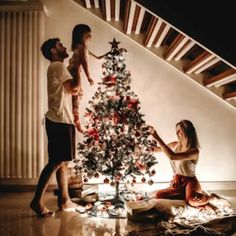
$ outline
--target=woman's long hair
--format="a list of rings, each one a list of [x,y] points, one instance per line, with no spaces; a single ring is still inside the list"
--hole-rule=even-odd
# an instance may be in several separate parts
[[[72,42],[71,49],[73,50],[78,46],[76,45],[80,44],[84,45],[83,38],[84,33],[88,33],[91,32],[91,28],[87,25],[83,24],[79,24],[77,25],[73,28],[72,35]]]
[[[187,148],[192,149],[190,148],[198,149],[200,147],[197,135],[195,128],[192,123],[191,121],[187,120],[182,120],[176,124],[176,128],[179,125],[184,133],[185,136],[187,140]]]

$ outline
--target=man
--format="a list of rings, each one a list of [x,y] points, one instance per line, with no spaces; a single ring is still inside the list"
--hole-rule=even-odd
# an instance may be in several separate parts
[[[75,209],[77,205],[71,201],[68,191],[68,161],[70,161],[74,158],[75,152],[75,127],[73,121],[74,120],[72,110],[72,95],[77,95],[78,91],[78,78],[73,79],[63,62],[68,56],[66,49],[62,44],[58,38],[52,38],[43,43],[41,50],[45,58],[51,62],[48,68],[47,75],[48,105],[48,110],[46,114],[46,129],[48,140],[48,146],[49,162],[44,168],[40,176],[34,197],[30,205],[31,209],[39,216],[44,217],[53,215],[54,213],[49,210],[44,204],[43,197],[45,192],[52,177],[55,173],[60,191],[60,197],[59,206],[61,210],[68,210]]]

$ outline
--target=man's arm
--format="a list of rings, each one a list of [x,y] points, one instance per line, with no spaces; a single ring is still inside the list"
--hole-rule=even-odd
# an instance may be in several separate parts
[[[72,79],[69,79],[64,82],[63,85],[67,92],[74,96],[78,94],[78,80],[77,82],[75,78]]]
[[[62,72],[61,78],[62,76],[62,83],[67,92],[71,94],[72,95],[76,95],[78,94],[79,84],[78,76],[77,75],[73,70],[75,70],[74,66],[75,66],[73,61],[71,60],[69,65],[66,69],[66,66],[63,64],[62,68],[61,66],[62,71],[61,74]]]

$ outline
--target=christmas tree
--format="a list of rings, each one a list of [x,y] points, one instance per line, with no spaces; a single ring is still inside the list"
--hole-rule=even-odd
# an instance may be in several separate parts
[[[94,177],[99,178],[100,175],[105,175],[104,182],[113,186],[121,181],[127,181],[134,185],[139,175],[142,182],[146,182],[153,184],[151,177],[156,174],[153,167],[157,162],[155,157],[152,152],[157,143],[151,137],[148,131],[148,127],[143,119],[144,115],[140,111],[140,103],[136,94],[132,92],[130,87],[131,77],[130,71],[126,69],[125,58],[126,50],[118,47],[119,42],[114,39],[111,43],[112,46],[110,52],[107,53],[102,67],[102,79],[97,90],[92,98],[89,102],[90,107],[86,109],[85,117],[86,121],[83,142],[78,144],[78,159],[75,160],[75,170],[76,174],[83,173],[83,181],[88,182],[90,178]]]

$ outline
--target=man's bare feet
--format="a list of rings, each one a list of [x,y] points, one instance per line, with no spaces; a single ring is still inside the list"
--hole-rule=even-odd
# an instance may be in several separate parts
[[[63,203],[60,207],[60,210],[65,211],[73,211],[71,212],[76,211],[76,209],[80,206],[78,205],[77,204],[72,202],[71,200],[67,200],[67,201]]]
[[[43,217],[52,217],[54,214],[54,212],[50,211],[47,207],[33,200],[32,200],[30,204],[30,208],[38,215],[36,216]]]

